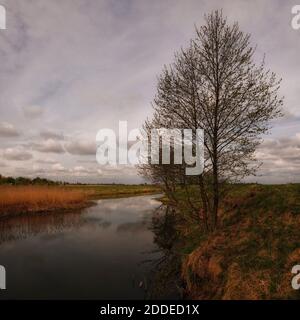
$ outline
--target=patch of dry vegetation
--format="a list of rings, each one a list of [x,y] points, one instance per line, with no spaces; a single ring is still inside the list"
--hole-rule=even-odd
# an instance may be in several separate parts
[[[87,203],[88,197],[85,191],[78,189],[78,190],[56,186],[6,186],[0,186],[0,217],[11,215],[16,215],[22,213],[32,213],[59,210],[74,209],[84,207]]]

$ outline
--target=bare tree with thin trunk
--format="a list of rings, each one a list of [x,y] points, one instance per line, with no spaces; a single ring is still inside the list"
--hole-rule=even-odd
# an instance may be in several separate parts
[[[221,10],[205,16],[206,24],[196,29],[196,35],[187,49],[183,49],[175,55],[175,61],[169,66],[165,67],[158,81],[157,92],[154,102],[154,113],[153,118],[145,122],[145,131],[149,133],[152,128],[187,128],[195,130],[199,128],[204,129],[205,161],[204,173],[197,177],[182,177],[184,170],[174,171],[174,166],[169,170],[161,166],[142,166],[141,171],[149,177],[155,177],[163,183],[171,181],[176,185],[180,181],[189,184],[198,185],[201,202],[201,210],[207,230],[213,230],[217,227],[222,186],[228,182],[237,181],[244,177],[254,173],[257,168],[254,155],[256,148],[261,142],[261,135],[267,133],[270,127],[270,120],[280,116],[283,99],[278,94],[280,83],[275,74],[265,69],[264,59],[258,66],[254,61],[255,50],[250,44],[250,35],[241,32],[237,23],[230,25],[223,16]]]

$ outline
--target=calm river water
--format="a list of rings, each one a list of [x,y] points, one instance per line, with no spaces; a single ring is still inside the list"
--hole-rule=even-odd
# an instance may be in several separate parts
[[[157,244],[157,236],[153,230],[153,221],[157,221],[158,213],[161,203],[155,199],[159,196],[141,196],[129,198],[98,200],[95,206],[86,209],[79,213],[71,213],[28,216],[27,215],[0,221],[0,264],[6,268],[7,290],[0,290],[0,298],[29,299],[138,299],[146,299],[154,276],[155,262],[161,259],[163,255]],[[169,296],[160,296],[164,298]]]

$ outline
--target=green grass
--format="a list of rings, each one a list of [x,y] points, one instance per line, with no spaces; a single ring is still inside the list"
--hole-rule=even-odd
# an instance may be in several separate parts
[[[79,189],[87,193],[90,199],[118,198],[122,197],[135,196],[149,194],[157,194],[162,192],[160,187],[155,185],[133,185],[113,184],[108,185],[69,185],[68,188]]]

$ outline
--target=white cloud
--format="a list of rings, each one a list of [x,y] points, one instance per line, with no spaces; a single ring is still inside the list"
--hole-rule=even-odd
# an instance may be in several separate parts
[[[66,170],[62,164],[58,163],[54,164],[51,166],[51,169],[55,172],[59,172],[66,171]]]
[[[75,168],[74,166],[74,171],[77,172],[87,172],[88,170],[82,166],[76,166]]]

